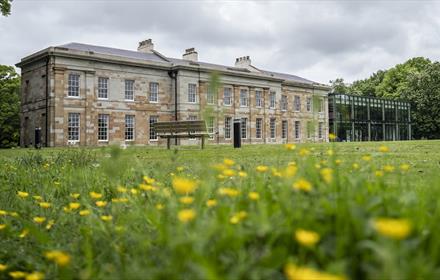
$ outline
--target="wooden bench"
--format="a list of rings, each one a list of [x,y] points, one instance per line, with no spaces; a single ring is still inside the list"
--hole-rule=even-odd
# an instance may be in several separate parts
[[[204,148],[205,141],[205,137],[210,136],[208,135],[205,121],[201,120],[191,120],[189,121],[180,121],[160,122],[154,123],[153,127],[158,137],[165,138],[167,139],[167,149],[170,149],[170,142],[171,138],[177,139],[178,138],[201,138],[201,148]]]

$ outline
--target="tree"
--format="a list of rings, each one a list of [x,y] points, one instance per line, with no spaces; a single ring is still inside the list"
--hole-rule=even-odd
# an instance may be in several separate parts
[[[387,71],[384,76],[383,79],[376,89],[376,95],[380,97],[395,99],[400,98],[408,86],[408,84],[410,77],[422,71],[431,64],[430,60],[422,57],[417,57],[410,59],[403,64],[399,64],[392,68]]]
[[[380,70],[375,73],[372,74],[369,78],[362,80],[354,81],[352,85],[349,90],[352,94],[367,96],[373,96],[373,97],[377,95],[377,88],[381,83],[387,71]]]
[[[405,90],[401,93],[400,97],[407,100],[411,103],[411,111],[413,137],[416,139],[424,138],[431,139],[440,139],[440,63],[436,62],[429,65],[422,71],[418,73],[412,73],[409,78]]]
[[[344,79],[342,78],[336,78],[335,80],[331,80],[329,81],[331,85],[332,89],[332,92],[335,93],[345,94],[348,93],[348,88],[344,82]]]
[[[0,65],[0,148],[7,148],[17,146],[19,142],[19,137],[20,121],[19,117],[20,103],[19,93],[20,83],[20,78],[13,67],[11,66]]]
[[[3,16],[7,16],[10,15],[11,9],[11,4],[13,0],[0,0],[0,10]]]

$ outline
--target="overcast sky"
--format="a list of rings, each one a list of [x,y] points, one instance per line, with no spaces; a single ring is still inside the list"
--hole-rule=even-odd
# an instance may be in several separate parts
[[[0,16],[0,64],[14,65],[23,57],[41,49],[70,42],[78,42],[134,50],[140,40],[151,38],[157,50],[165,55],[180,58],[185,48],[195,47],[199,54],[199,60],[218,64],[233,65],[236,57],[249,55],[254,66],[268,70],[290,73],[323,83],[328,83],[330,79],[342,77],[349,82],[366,77],[379,69],[386,69],[415,56],[424,56],[434,60],[440,60],[440,2],[434,1],[239,1],[178,1],[116,0],[104,1],[82,0],[71,1],[61,0],[44,1],[36,0],[13,0],[11,16],[7,17]]]

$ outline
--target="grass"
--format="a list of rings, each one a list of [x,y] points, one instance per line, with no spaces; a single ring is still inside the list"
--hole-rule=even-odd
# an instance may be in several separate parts
[[[210,146],[204,150],[186,147],[176,151],[153,148],[49,149],[38,151],[21,149],[0,151],[0,211],[0,234],[0,278],[21,277],[78,279],[269,279],[333,277],[337,279],[440,279],[440,209],[438,199],[440,192],[439,168],[440,164],[440,141],[412,141],[410,142],[303,144],[290,151],[281,145],[249,146],[236,150],[228,146]],[[256,166],[268,166],[267,172],[257,172]],[[381,145],[389,147],[389,152],[378,152]],[[235,162],[229,166],[223,163],[225,157]],[[179,194],[180,188],[187,188],[188,194]],[[175,178],[188,179],[179,184]],[[89,209],[90,215],[79,215]],[[215,205],[207,206],[208,199]],[[198,185],[193,193],[192,184]]]

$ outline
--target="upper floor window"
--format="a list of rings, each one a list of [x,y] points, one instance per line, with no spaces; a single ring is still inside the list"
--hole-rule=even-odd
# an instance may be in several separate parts
[[[125,80],[125,100],[130,100],[130,101],[134,100],[134,81],[132,80]]]
[[[323,98],[320,98],[319,101],[319,112],[324,112],[324,105],[325,103]]]
[[[286,111],[287,111],[288,106],[288,102],[287,97],[286,95],[282,95],[281,98],[281,110]]]
[[[294,111],[298,111],[299,112],[301,108],[300,96],[294,96]]]
[[[256,107],[261,108],[263,106],[262,91],[260,90],[256,90],[255,94],[256,102]]]
[[[150,87],[149,92],[149,102],[156,103],[158,102],[158,98],[159,84],[155,82],[151,82],[149,86]]]
[[[306,109],[308,112],[312,111],[312,99],[311,97],[307,97],[306,100]]]
[[[195,84],[188,84],[188,102],[191,103],[196,103],[197,97],[196,99],[197,89],[197,85]]]
[[[248,107],[248,91],[245,89],[241,89],[240,92],[240,106],[243,107]]]
[[[80,113],[68,113],[68,141],[73,141],[75,142],[79,141],[80,137],[80,132],[79,134],[80,128]]]
[[[270,94],[270,98],[269,102],[270,100],[269,108],[274,109],[275,109],[276,99],[276,94],[275,92],[271,92]]]
[[[98,79],[98,98],[101,99],[107,99],[108,97],[108,78],[100,77]]]
[[[214,91],[210,88],[212,87],[208,86],[207,93],[207,104],[214,104],[215,102],[215,96]]]
[[[224,90],[224,96],[223,101],[225,106],[230,106],[232,103],[232,89],[227,87],[225,87]]]
[[[135,116],[133,115],[126,115],[125,118],[125,140],[130,141],[134,140],[135,134]]]
[[[79,81],[80,75],[78,74],[69,74],[68,79],[68,96],[71,97],[79,97]]]

